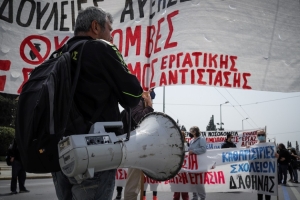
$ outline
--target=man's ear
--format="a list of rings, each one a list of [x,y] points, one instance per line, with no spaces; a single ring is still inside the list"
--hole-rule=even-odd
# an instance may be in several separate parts
[[[100,30],[100,26],[99,28],[98,23],[96,20],[93,20],[91,24],[91,29],[92,33],[97,35],[97,34]]]

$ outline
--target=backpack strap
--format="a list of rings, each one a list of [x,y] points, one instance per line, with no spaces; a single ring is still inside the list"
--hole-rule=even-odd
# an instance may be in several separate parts
[[[132,127],[131,120],[132,116],[131,113],[132,115],[131,110],[132,109],[128,108],[128,119],[129,117],[128,124],[128,129],[126,137],[126,140],[124,141],[128,141],[130,139],[131,125]]]
[[[62,51],[66,50],[69,52],[73,51],[76,48],[80,45],[83,44],[80,51],[79,56],[78,62],[77,64],[77,68],[73,79],[71,91],[70,100],[68,111],[69,114],[70,111],[71,107],[71,105],[73,102],[75,92],[79,76],[81,67],[81,62],[82,54],[84,47],[84,46],[88,40],[83,40],[78,42],[77,42],[74,44],[69,48],[68,49],[68,44],[64,44],[66,45],[63,47],[62,46]],[[95,112],[92,117],[90,121],[90,122],[95,123],[95,122],[97,118],[104,108],[106,106],[101,107],[101,105]],[[66,120],[66,124],[64,126],[64,130],[66,129],[67,121],[69,120]],[[68,116],[70,115],[68,114]]]
[[[56,51],[51,55],[51,57],[58,53],[67,51],[70,52],[72,51],[80,45],[83,44],[80,51],[79,56],[78,62],[77,64],[77,68],[74,76],[73,79],[71,91],[70,100],[68,111],[69,114],[70,112],[71,106],[73,102],[75,92],[79,76],[81,67],[81,63],[82,53],[85,45],[88,40],[81,40],[72,45],[69,49],[68,46],[68,44],[66,44],[62,47]],[[103,110],[105,106],[101,107],[101,105],[95,112],[92,117],[90,121],[90,122],[95,123],[95,122],[97,118]],[[68,119],[67,119],[64,126],[64,129],[62,129],[65,130],[67,125]],[[62,134],[63,136],[64,132],[64,130]],[[69,115],[70,114],[66,115],[69,116]]]
[[[72,103],[73,103],[73,100],[76,88],[78,79],[79,77],[81,67],[81,63],[82,53],[85,45],[88,40],[81,40],[72,45],[70,49],[69,49],[67,44],[66,44],[61,48],[59,49],[67,49],[68,52],[70,52],[72,51],[80,45],[82,44],[81,51],[80,49],[79,57],[75,74],[73,78],[72,86],[70,96],[70,101],[68,105],[67,114],[68,112],[67,117],[68,117],[63,126],[63,130],[60,135],[59,137],[62,137],[65,131],[67,124]],[[57,49],[51,56],[51,57],[55,54],[59,53]],[[62,52],[61,50],[60,52]]]
[[[71,104],[73,101],[73,99],[79,76],[81,67],[81,63],[82,53],[85,45],[87,41],[88,40],[83,40],[85,41],[80,41],[72,45],[70,49],[68,49],[68,52],[71,52],[72,51],[77,47],[82,44],[83,44],[81,48],[78,61],[77,66],[77,67],[74,78],[73,77],[73,81],[71,91],[70,101],[71,101],[69,105],[68,113],[69,113],[71,108]]]
[[[80,72],[81,64],[81,57],[83,49],[84,46],[87,41],[85,41],[81,48],[81,50],[79,56],[77,67],[75,74],[72,88],[71,93],[71,99],[73,100],[74,95],[76,87]],[[95,123],[95,122],[97,118],[104,108],[105,106],[102,107],[100,106],[93,115],[90,121],[90,122]],[[79,41],[71,46],[71,47],[68,51],[70,52],[76,48],[79,45],[83,43],[83,41]],[[70,108],[69,111],[67,112],[70,112]],[[66,48],[68,48],[67,46]],[[71,101],[70,103],[72,103]]]

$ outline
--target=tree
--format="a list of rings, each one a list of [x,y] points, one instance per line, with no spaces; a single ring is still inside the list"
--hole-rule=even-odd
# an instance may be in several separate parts
[[[297,140],[296,143],[296,151],[299,151],[299,146]]]
[[[0,114],[1,112],[0,119],[0,126],[5,127],[15,127],[15,115],[17,106],[16,95],[2,94],[1,92],[0,97]]]
[[[214,115],[212,115],[212,117],[210,119],[209,123],[206,128],[207,131],[215,131],[216,129],[216,125],[214,123]]]

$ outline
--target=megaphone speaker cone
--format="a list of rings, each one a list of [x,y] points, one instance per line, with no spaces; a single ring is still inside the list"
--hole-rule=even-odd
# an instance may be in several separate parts
[[[124,144],[125,152],[120,167],[139,168],[149,177],[158,181],[164,181],[173,178],[180,170],[183,163],[185,154],[184,139],[179,128],[174,120],[166,114],[159,112],[154,112],[148,114],[142,118],[135,130],[131,132],[130,140]]]

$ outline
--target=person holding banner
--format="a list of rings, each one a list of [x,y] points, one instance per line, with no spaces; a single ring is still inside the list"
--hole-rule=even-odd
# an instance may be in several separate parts
[[[206,139],[202,136],[200,136],[200,129],[196,126],[194,126],[190,128],[190,132],[193,136],[193,137],[190,142],[189,145],[188,151],[189,155],[197,154],[198,155],[202,154],[206,152]],[[205,200],[206,196],[205,188],[203,184],[200,184],[198,189],[199,189],[198,191],[193,193],[193,197],[192,200],[198,200],[198,198],[199,196],[201,200]]]
[[[233,138],[232,134],[228,133],[226,139],[226,141],[222,144],[221,148],[223,149],[224,148],[236,148],[236,145],[232,142],[232,138]]]
[[[265,143],[266,141],[266,134],[264,130],[260,130],[255,134],[257,134],[257,138],[258,142],[257,141],[258,145],[260,143]],[[263,200],[263,194],[259,194],[258,192],[257,197],[258,200]],[[271,199],[271,195],[265,195],[265,200],[269,200]]]
[[[180,200],[180,194],[182,198],[182,200],[189,200],[189,196],[188,192],[174,192],[173,199],[174,200]],[[185,131],[184,125],[181,129],[181,133],[184,139],[184,143],[185,149],[187,149],[186,142],[187,144],[185,137],[186,136],[185,133],[186,129]]]

